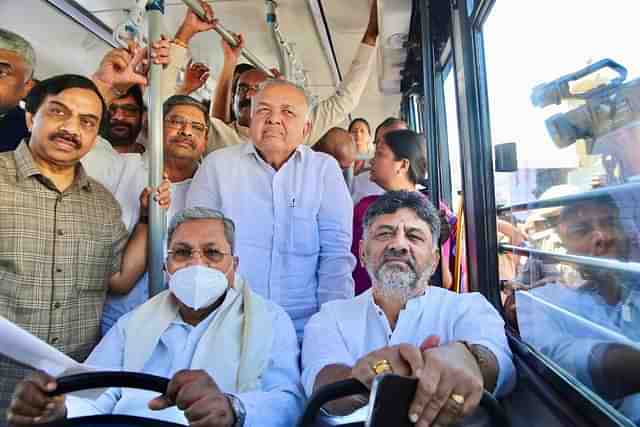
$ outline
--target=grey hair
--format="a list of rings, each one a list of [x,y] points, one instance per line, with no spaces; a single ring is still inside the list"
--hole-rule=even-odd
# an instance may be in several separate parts
[[[212,219],[219,220],[223,222],[225,237],[231,248],[231,254],[235,253],[235,226],[234,222],[220,211],[202,207],[194,207],[190,208],[186,208],[174,215],[170,223],[168,231],[168,242],[170,243],[177,228],[181,224],[192,220],[205,219]]]
[[[367,210],[365,214],[363,228],[363,236],[366,241],[368,228],[379,216],[394,213],[401,209],[405,208],[413,210],[419,218],[429,225],[432,236],[434,249],[438,249],[438,242],[440,234],[441,221],[437,210],[427,197],[418,192],[412,191],[390,191],[380,196]]]
[[[35,52],[31,44],[25,39],[19,35],[10,31],[0,28],[0,49],[7,50],[13,52],[23,59],[27,66],[27,71],[28,79],[32,79],[36,63],[36,59]]]
[[[251,114],[253,115],[255,108],[255,101],[259,93],[271,86],[287,86],[295,89],[302,93],[305,99],[307,107],[307,112],[305,116],[305,120],[309,120],[312,109],[316,106],[313,98],[305,88],[293,82],[286,80],[276,79],[270,78],[259,84],[256,93],[251,100]]]

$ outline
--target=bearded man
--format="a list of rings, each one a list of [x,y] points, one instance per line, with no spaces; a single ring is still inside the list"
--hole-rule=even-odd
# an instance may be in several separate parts
[[[387,372],[416,377],[420,380],[407,417],[419,426],[456,424],[478,406],[484,389],[498,396],[507,394],[515,383],[515,372],[505,334],[503,319],[480,293],[457,294],[444,289],[429,286],[429,280],[439,262],[437,241],[440,227],[438,212],[426,197],[416,192],[397,191],[384,194],[369,207],[365,216],[363,240],[360,245],[360,258],[372,279],[372,288],[353,299],[327,302],[306,325],[302,352],[303,384],[308,395],[323,385],[354,377],[370,388],[375,375]],[[337,414],[348,413],[366,404],[369,396],[355,396],[333,402],[324,409]]]

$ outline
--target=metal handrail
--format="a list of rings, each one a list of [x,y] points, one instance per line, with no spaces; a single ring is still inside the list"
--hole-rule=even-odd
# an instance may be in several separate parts
[[[539,257],[543,259],[548,259],[566,263],[606,269],[613,271],[628,273],[640,274],[640,263],[634,262],[627,262],[606,258],[597,258],[597,257],[562,254],[506,244],[499,244],[499,251],[502,253],[514,253],[518,255]]]
[[[272,72],[259,58],[246,48],[242,48],[242,55],[253,65],[273,79],[275,77]],[[227,43],[234,47],[238,44],[233,34],[220,23],[218,23],[214,29]],[[204,20],[206,19],[206,15],[200,4],[195,0],[182,0],[184,4],[192,10],[199,18]]]
[[[640,183],[628,183],[608,187],[595,189],[578,194],[542,200],[514,204],[509,206],[499,207],[497,210],[498,214],[509,212],[518,212],[536,209],[551,207],[565,206],[571,203],[581,201],[592,200],[616,194],[624,193],[634,190],[640,190]]]

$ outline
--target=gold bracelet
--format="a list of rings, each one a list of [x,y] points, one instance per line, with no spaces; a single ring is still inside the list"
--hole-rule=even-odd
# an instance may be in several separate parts
[[[175,38],[170,42],[186,49],[188,48],[188,45],[180,39]]]

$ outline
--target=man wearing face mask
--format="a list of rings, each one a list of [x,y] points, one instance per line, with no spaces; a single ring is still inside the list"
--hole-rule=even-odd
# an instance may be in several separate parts
[[[171,205],[166,215],[169,220],[178,212],[184,209],[187,192],[205,150],[209,125],[207,110],[203,104],[193,98],[183,95],[172,95],[163,105],[164,126],[163,131],[164,171],[171,184]],[[108,295],[105,305],[101,324],[103,336],[121,316],[131,311],[149,299],[148,288],[148,274],[145,274],[127,295]],[[148,158],[145,153],[139,161],[139,166],[135,168],[133,177],[128,180],[121,193],[120,202],[127,211],[133,212],[138,216],[139,204],[136,196],[145,185],[149,172]]]
[[[161,293],[137,309],[121,318],[88,358],[86,363],[106,369],[141,372],[173,378],[166,394],[155,398],[155,393],[137,390],[109,389],[95,401],[71,397],[54,399],[46,396],[45,390],[55,389],[55,380],[40,372],[25,380],[16,387],[8,419],[13,426],[46,422],[61,418],[110,413],[142,416],[185,424],[203,426],[292,426],[300,414],[302,402],[299,379],[297,342],[292,322],[282,309],[252,292],[248,284],[236,272],[239,260],[234,254],[234,223],[220,212],[202,208],[191,208],[178,213],[173,219],[169,229],[169,246],[166,269],[169,290]],[[32,410],[37,407],[45,408],[49,403],[50,409]]]

